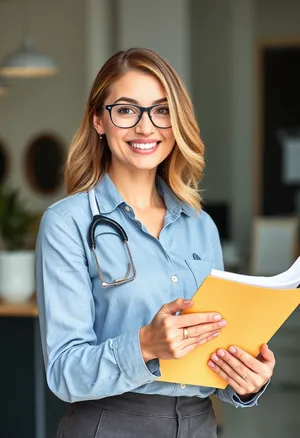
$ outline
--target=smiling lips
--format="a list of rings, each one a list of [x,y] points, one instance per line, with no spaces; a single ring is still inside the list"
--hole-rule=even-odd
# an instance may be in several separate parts
[[[143,141],[134,140],[136,141],[132,141],[128,142],[129,146],[137,153],[150,153],[154,152],[158,148],[160,141],[153,140],[147,141],[143,140]]]

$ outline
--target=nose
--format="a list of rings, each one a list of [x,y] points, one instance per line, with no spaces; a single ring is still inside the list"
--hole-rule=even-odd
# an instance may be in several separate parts
[[[136,133],[146,135],[144,136],[148,136],[151,135],[154,131],[154,125],[153,125],[147,112],[145,111],[142,116],[139,122],[136,126],[135,129],[136,129]]]

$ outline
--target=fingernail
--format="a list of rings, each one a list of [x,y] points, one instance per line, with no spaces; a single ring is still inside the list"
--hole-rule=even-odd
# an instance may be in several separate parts
[[[217,332],[216,332],[211,336],[216,337],[219,335],[220,331],[219,331]]]
[[[190,304],[191,302],[191,300],[184,300],[184,304]]]
[[[215,353],[214,355],[213,353],[212,358],[214,361],[218,361],[218,357]]]
[[[219,350],[218,353],[219,356],[224,357],[225,356],[225,352],[223,350]]]
[[[214,316],[214,320],[216,320],[216,321],[221,319],[222,318],[221,315],[217,314],[215,315]]]
[[[265,344],[267,349],[269,350],[269,348],[267,344]]]
[[[208,362],[208,363],[211,368],[215,368],[215,364],[211,361]]]
[[[218,325],[222,327],[226,326],[227,324],[225,320],[223,320],[219,322]]]
[[[235,347],[231,346],[230,345],[229,351],[234,354],[238,351],[237,350]]]

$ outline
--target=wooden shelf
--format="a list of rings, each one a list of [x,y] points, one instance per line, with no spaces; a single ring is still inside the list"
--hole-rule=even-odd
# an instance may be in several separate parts
[[[38,315],[38,310],[37,306],[36,301],[34,298],[26,303],[8,303],[0,300],[0,317],[37,317]]]

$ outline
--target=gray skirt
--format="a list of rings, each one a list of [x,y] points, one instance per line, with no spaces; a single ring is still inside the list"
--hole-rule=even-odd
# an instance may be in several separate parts
[[[217,438],[216,422],[211,402],[209,398],[202,399],[197,397],[172,397],[156,395],[148,395],[133,393],[126,393],[116,396],[97,400],[73,403],[68,406],[67,411],[59,423],[57,438]]]

